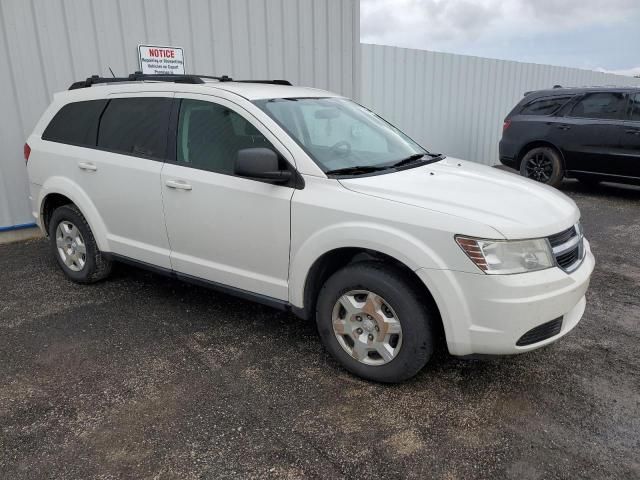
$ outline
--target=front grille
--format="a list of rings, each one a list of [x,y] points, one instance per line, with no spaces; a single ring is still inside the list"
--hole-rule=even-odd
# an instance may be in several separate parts
[[[525,333],[516,343],[517,346],[527,346],[544,340],[552,337],[560,333],[563,321],[563,317],[558,317],[558,318],[538,326]]]
[[[556,234],[552,235],[548,237],[557,265],[566,272],[571,272],[579,266],[584,256],[583,238],[581,226],[578,224]]]
[[[575,248],[566,252],[556,256],[556,260],[559,266],[565,270],[570,268],[575,262],[579,261],[580,257],[579,248],[577,245]]]
[[[574,225],[568,229],[556,234],[549,237],[549,241],[552,247],[556,247],[564,243],[576,235],[576,231]]]

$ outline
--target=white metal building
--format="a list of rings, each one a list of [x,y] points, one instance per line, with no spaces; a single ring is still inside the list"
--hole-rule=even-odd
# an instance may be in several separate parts
[[[386,46],[363,44],[361,52],[361,71],[362,85],[360,96],[362,102],[402,129],[429,150],[489,165],[498,164],[498,144],[501,136],[504,117],[523,96],[524,92],[548,88],[558,85],[569,87],[592,86],[640,86],[640,79],[636,78],[574,68],[517,62]]]
[[[188,1],[146,0],[0,0],[0,146],[0,230],[34,222],[30,214],[26,173],[22,152],[24,141],[49,103],[54,92],[67,89],[72,82],[96,74],[110,76],[108,66],[120,77],[138,69],[137,45],[142,44],[168,45],[183,47],[187,73],[226,75],[237,78],[256,79],[284,78],[295,84],[313,86],[354,96],[359,86],[359,0],[192,0]]]
[[[22,154],[23,143],[56,91],[67,89],[72,82],[94,74],[109,75],[109,66],[119,77],[138,69],[137,47],[140,43],[183,47],[187,73],[227,75],[237,78],[284,78],[295,84],[323,88],[356,98],[394,123],[431,150],[487,164],[498,163],[497,148],[503,117],[526,91],[560,84],[567,86],[602,85],[640,85],[640,79],[580,70],[373,45],[359,44],[359,0],[0,0],[0,174],[0,232],[33,222],[28,201],[26,170]]]

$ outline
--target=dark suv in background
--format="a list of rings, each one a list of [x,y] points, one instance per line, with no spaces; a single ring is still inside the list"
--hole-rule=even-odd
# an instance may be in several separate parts
[[[564,177],[571,177],[592,185],[602,181],[640,184],[640,88],[569,88],[555,87],[551,89],[524,93],[524,97],[505,118],[499,149],[501,163],[519,170],[521,175],[557,187]]]

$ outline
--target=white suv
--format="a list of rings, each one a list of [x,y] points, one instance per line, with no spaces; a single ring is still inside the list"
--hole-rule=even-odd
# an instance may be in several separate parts
[[[393,383],[414,376],[428,361],[438,338],[443,338],[451,354],[461,356],[523,353],[553,342],[574,328],[581,318],[594,259],[579,223],[579,211],[573,201],[552,188],[491,168],[431,153],[369,110],[348,99],[322,90],[289,86],[286,81],[248,82],[202,76],[150,77],[136,74],[124,79],[89,78],[56,95],[25,145],[34,217],[50,240],[52,251],[67,277],[82,284],[106,278],[113,261],[125,261],[293,312],[303,318],[315,318],[321,339],[329,352],[348,370],[367,379]]]

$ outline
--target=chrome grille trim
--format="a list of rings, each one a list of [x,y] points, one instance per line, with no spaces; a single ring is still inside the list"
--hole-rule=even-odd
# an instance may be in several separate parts
[[[576,235],[576,225],[575,225],[563,231],[548,237],[550,243],[552,247],[556,247],[556,246],[560,245]]]
[[[578,222],[576,225],[564,231],[549,237],[548,238],[557,266],[564,271],[570,273],[576,270],[581,264],[585,256],[584,245],[584,237],[582,227]]]
[[[557,256],[571,249],[577,245],[582,241],[582,236],[576,235],[567,241],[557,246],[553,247],[553,252],[555,256]]]

